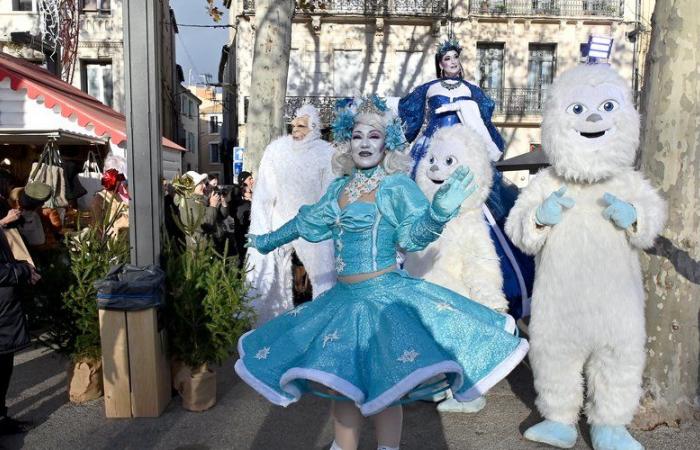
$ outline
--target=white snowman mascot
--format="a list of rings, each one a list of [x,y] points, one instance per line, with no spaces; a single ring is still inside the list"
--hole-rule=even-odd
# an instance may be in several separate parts
[[[645,356],[644,294],[637,250],[651,247],[665,224],[666,204],[648,181],[633,167],[639,140],[639,118],[626,82],[608,65],[590,64],[576,67],[561,74],[550,87],[542,124],[542,146],[552,166],[536,175],[520,195],[507,220],[506,231],[514,243],[525,252],[536,256],[536,274],[531,309],[530,338],[530,356],[537,396],[536,405],[545,420],[524,432],[527,439],[566,449],[574,446],[577,438],[576,423],[587,390],[585,412],[591,427],[591,439],[595,450],[635,450],[643,448],[626,429],[638,407]]]

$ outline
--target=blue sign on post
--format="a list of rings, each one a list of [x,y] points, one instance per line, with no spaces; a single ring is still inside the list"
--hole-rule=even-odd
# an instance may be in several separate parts
[[[233,147],[233,167],[234,179],[237,180],[239,175],[243,170],[243,158],[245,147]]]

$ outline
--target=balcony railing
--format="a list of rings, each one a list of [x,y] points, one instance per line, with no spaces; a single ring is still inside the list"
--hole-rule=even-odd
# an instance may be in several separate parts
[[[543,16],[588,17],[592,16],[607,17],[622,17],[624,10],[624,0],[470,0],[469,13],[487,15]]]
[[[432,16],[443,15],[447,13],[447,0],[330,0],[325,2],[325,8],[316,8],[313,13],[333,15],[357,15],[380,16],[394,15],[403,16]],[[243,12],[250,15],[255,13],[255,0],[243,0]],[[297,8],[295,14],[305,14],[310,11]]]
[[[323,127],[329,127],[332,121],[335,109],[336,101],[348,97],[320,96],[287,96],[285,100],[284,111],[284,118],[286,123],[291,122],[296,111],[305,103],[312,103],[318,110]],[[245,122],[248,121],[249,96],[244,98],[244,112]]]
[[[484,89],[485,94],[495,102],[495,114],[516,115],[525,115],[540,114],[543,108],[546,94],[546,88],[513,88],[491,89]]]
[[[485,88],[484,93],[495,102],[495,114],[504,115],[534,115],[541,114],[544,104],[547,89],[527,88],[517,88],[491,89]],[[340,99],[344,99],[348,97],[328,96],[287,96],[285,100],[284,113],[285,122],[290,123],[296,111],[305,103],[311,103],[318,109],[323,128],[329,127],[333,119],[336,103]],[[245,122],[248,122],[248,115],[249,97],[244,97],[244,112]]]

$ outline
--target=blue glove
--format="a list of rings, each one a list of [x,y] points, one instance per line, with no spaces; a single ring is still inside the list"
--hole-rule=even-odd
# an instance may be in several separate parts
[[[633,225],[637,220],[637,215],[636,210],[633,205],[620,199],[609,193],[605,193],[603,197],[603,202],[608,206],[603,212],[603,216],[607,219],[612,221],[616,225],[622,229],[626,229]]]
[[[254,234],[246,234],[245,237],[246,241],[244,245],[245,248],[255,248],[253,249],[259,250],[257,240],[259,236]]]
[[[563,196],[566,191],[566,186],[562,186],[560,189],[550,194],[536,210],[535,219],[537,224],[547,226],[552,226],[557,224],[561,221],[563,208],[569,209],[574,206],[575,202],[572,198]]]
[[[474,179],[473,173],[467,168],[460,166],[454,171],[443,185],[438,190],[435,194],[431,206],[431,211],[436,219],[445,223],[456,214],[464,200],[474,193],[478,186]]]

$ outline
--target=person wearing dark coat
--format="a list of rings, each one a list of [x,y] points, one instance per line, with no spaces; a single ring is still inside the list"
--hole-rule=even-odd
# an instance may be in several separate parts
[[[18,286],[36,283],[40,277],[32,266],[26,262],[15,260],[6,238],[4,230],[0,226],[0,435],[14,434],[26,431],[26,424],[11,418],[7,415],[6,397],[13,369],[14,353],[31,345],[25,315],[22,309],[17,292]]]

